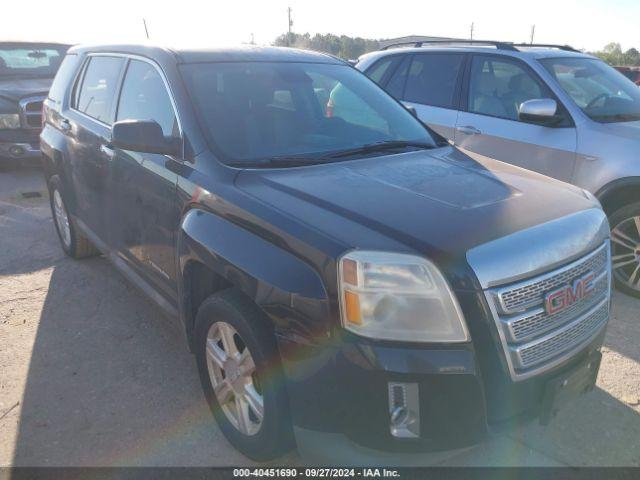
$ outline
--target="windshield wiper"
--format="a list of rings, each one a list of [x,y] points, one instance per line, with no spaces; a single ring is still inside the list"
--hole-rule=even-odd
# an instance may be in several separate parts
[[[592,116],[592,119],[597,120],[608,122],[620,122],[635,121],[640,120],[640,113],[629,113],[625,114],[621,114],[601,115],[596,115]]]
[[[312,165],[322,163],[327,163],[330,161],[324,157],[273,157],[268,159],[244,161],[227,162],[227,165],[240,168],[281,168]]]
[[[409,141],[384,141],[371,144],[367,144],[356,148],[345,150],[328,155],[327,158],[341,158],[355,155],[372,153],[395,149],[406,148],[431,149],[435,148],[434,145],[425,142]]]

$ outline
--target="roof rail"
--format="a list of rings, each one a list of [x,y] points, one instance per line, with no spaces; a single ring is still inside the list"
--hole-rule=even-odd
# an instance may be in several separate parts
[[[580,51],[568,45],[546,44],[519,43],[517,44],[513,44],[514,47],[535,47],[552,48],[556,48],[565,51],[576,52],[581,53]]]
[[[454,39],[452,40],[425,40],[414,42],[404,42],[394,43],[383,47],[379,50],[387,50],[391,48],[403,46],[412,46],[418,48],[423,46],[434,45],[478,45],[495,46],[497,49],[502,50],[517,51],[513,44],[508,42],[493,41],[475,40]]]

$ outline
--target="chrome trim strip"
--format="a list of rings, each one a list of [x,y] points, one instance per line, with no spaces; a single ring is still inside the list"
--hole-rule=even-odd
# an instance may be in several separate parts
[[[547,272],[578,258],[586,252],[598,248],[609,236],[609,226],[607,218],[602,210],[596,207],[586,210],[517,232],[473,248],[466,253],[467,261],[474,271],[483,289],[489,288],[515,282]]]

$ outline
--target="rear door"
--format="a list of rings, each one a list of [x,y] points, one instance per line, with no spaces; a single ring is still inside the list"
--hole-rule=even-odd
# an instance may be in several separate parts
[[[176,271],[175,234],[180,216],[176,194],[177,173],[183,158],[157,154],[136,152],[112,148],[113,162],[114,207],[112,211],[112,230],[114,249],[132,266],[169,299],[175,299]],[[127,120],[153,120],[159,124],[166,138],[182,139],[176,111],[161,68],[150,60],[136,58],[129,60],[121,87],[116,114],[116,121]]]
[[[436,131],[447,138],[453,140],[459,105],[459,97],[466,54],[459,52],[430,52],[407,55],[406,61],[398,67],[391,77],[387,81],[385,87],[387,91],[401,100],[406,105],[415,108],[419,118]]]
[[[114,118],[115,94],[124,66],[124,59],[119,56],[89,56],[76,80],[70,108],[61,127],[70,139],[68,143],[69,163],[71,167],[71,179],[76,196],[76,215],[103,243],[108,244],[109,223],[108,211],[113,198],[110,191],[111,179],[110,158],[107,147],[110,141],[111,127]]]
[[[491,157],[551,176],[564,181],[571,181],[575,164],[577,136],[575,127],[569,114],[556,97],[531,68],[520,60],[503,56],[474,54],[469,65],[462,97],[462,109],[457,120],[454,143],[461,149]],[[541,98],[552,98],[558,102],[558,113],[565,117],[557,126],[549,127],[523,122],[518,119],[518,108],[523,101]]]

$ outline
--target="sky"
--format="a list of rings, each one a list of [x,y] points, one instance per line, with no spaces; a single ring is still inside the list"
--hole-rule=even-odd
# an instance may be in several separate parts
[[[151,42],[171,46],[226,46],[249,42],[253,38],[257,44],[269,44],[287,29],[287,7],[292,7],[293,32],[330,33],[369,38],[391,38],[409,35],[426,35],[469,38],[470,24],[474,22],[474,38],[521,42],[529,40],[532,25],[535,25],[535,41],[539,43],[559,43],[596,51],[611,42],[620,42],[624,50],[633,46],[640,49],[640,0],[530,0],[526,1],[470,0],[396,0],[392,2],[369,0],[234,0],[174,0],[169,2],[160,0],[3,0],[0,4],[0,40],[43,40],[76,43],[108,43],[145,42],[145,33],[142,19],[146,18]]]

